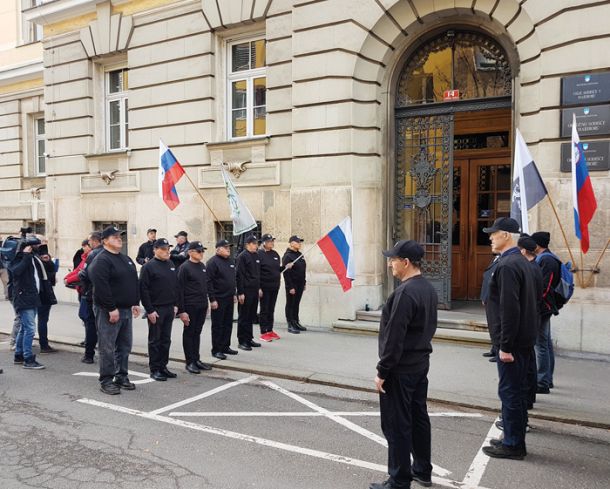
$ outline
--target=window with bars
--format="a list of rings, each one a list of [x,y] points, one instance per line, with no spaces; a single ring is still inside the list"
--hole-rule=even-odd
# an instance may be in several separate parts
[[[227,118],[229,139],[235,139],[266,135],[266,41],[263,37],[233,42],[228,44],[227,104],[228,110]]]
[[[92,224],[92,230],[102,232],[106,228],[110,226],[114,226],[125,233],[122,236],[122,246],[121,253],[128,255],[127,221],[94,221]]]
[[[259,239],[262,234],[262,221],[256,221],[257,227],[241,235],[235,236],[233,234],[233,221],[221,221],[220,226],[218,222],[215,224],[216,228],[216,239],[219,240],[224,239],[233,244],[232,251],[233,256],[239,253],[244,247],[244,239],[246,235],[255,234]]]
[[[42,176],[46,174],[46,146],[45,125],[45,121],[43,117],[34,119],[35,151],[35,171],[37,176]]]
[[[106,72],[105,81],[106,135],[106,145],[107,151],[114,151],[127,149],[128,145],[128,69],[122,68]]]
[[[46,225],[44,220],[39,220],[37,221],[30,221],[26,222],[26,226],[24,227],[29,227],[32,229],[31,233],[34,234],[44,236],[46,235]]]

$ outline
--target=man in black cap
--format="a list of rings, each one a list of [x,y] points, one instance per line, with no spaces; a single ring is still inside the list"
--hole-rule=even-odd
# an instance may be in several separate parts
[[[302,244],[304,240],[297,235],[294,235],[289,238],[289,246],[282,258],[282,264],[287,270],[283,273],[286,292],[286,301],[285,312],[289,333],[297,334],[308,329],[300,323],[299,314],[300,303],[306,287],[306,263],[303,255],[300,251]]]
[[[205,248],[200,241],[189,242],[188,252],[189,258],[178,270],[178,314],[184,325],[182,339],[187,371],[193,374],[198,374],[203,370],[211,370],[212,366],[200,361],[200,338],[208,307],[208,298],[210,291],[208,274],[203,259]]]
[[[226,355],[237,355],[237,351],[230,348],[233,323],[234,305],[237,301],[236,292],[236,280],[235,263],[231,255],[232,244],[222,238],[215,245],[216,251],[215,255],[209,259],[206,265],[209,279],[209,289],[208,293],[211,310],[211,318],[212,354],[215,358],[223,360],[227,358]]]
[[[260,286],[261,270],[259,257],[257,251],[259,241],[256,236],[252,234],[245,238],[245,248],[236,259],[236,275],[238,304],[238,348],[247,351],[252,350],[252,347],[261,347],[260,343],[253,341],[253,322],[255,321],[259,298],[263,294]]]
[[[174,236],[178,242],[174,247],[171,252],[171,259],[177,268],[188,259],[188,235],[186,231],[180,231]]]
[[[121,253],[123,232],[113,226],[108,226],[101,234],[103,248],[87,268],[87,276],[93,286],[93,304],[99,342],[99,360],[101,391],[111,395],[120,394],[120,389],[135,390],[135,385],[128,380],[128,359],[132,345],[132,317],[139,315],[139,293],[137,272],[134,262],[127,256]]]
[[[491,262],[484,271],[480,295],[480,299],[484,307],[488,299],[489,293],[489,284],[492,276],[494,272],[499,259],[499,255],[495,255]],[[490,351],[483,353],[483,356],[489,358],[490,362],[497,362],[497,352],[492,344]]]
[[[541,323],[536,342],[535,348],[537,360],[537,394],[548,394],[553,386],[553,379],[555,359],[551,333],[551,316],[559,314],[555,298],[555,290],[561,278],[561,264],[549,250],[550,233],[542,230],[531,235],[536,244],[536,261],[542,270],[544,291],[542,306]]]
[[[147,241],[140,245],[136,259],[136,262],[141,265],[143,265],[154,257],[153,246],[156,236],[157,230],[153,228],[149,228],[147,231]]]
[[[140,293],[143,307],[147,316],[149,329],[148,342],[150,377],[157,381],[165,381],[169,378],[176,378],[176,374],[168,370],[169,352],[171,344],[171,334],[173,320],[177,311],[178,297],[178,286],[176,266],[170,259],[169,242],[164,238],[156,239],[153,245],[154,257],[142,267],[140,274]]]
[[[261,282],[262,296],[260,300],[260,307],[259,322],[261,334],[260,339],[267,342],[276,339],[280,339],[279,335],[273,331],[274,321],[274,312],[281,281],[281,273],[284,271],[279,254],[274,250],[275,238],[270,234],[264,234],[261,239],[262,243],[262,247],[258,250],[261,272]],[[293,265],[289,263],[289,269]]]
[[[502,419],[505,438],[490,440],[490,446],[483,447],[483,452],[491,457],[522,460],[526,454],[525,438],[527,422],[527,370],[530,363],[531,351],[535,341],[538,310],[536,285],[530,265],[517,246],[519,235],[519,225],[514,219],[505,217],[496,219],[491,227],[482,230],[490,236],[492,252],[501,255],[490,282],[487,306],[488,326],[492,342],[498,352],[499,396],[502,403]]]
[[[431,341],[437,327],[437,316],[438,298],[434,287],[421,274],[421,262],[424,256],[424,250],[420,244],[412,240],[403,240],[396,243],[394,248],[383,252],[394,277],[401,282],[387,300],[382,311],[379,334],[379,359],[375,384],[380,397],[381,428],[388,442],[388,467],[389,479],[382,483],[372,483],[369,489],[392,489],[409,487],[412,479],[426,486],[431,486],[431,430],[427,407],[429,357],[432,350]]]

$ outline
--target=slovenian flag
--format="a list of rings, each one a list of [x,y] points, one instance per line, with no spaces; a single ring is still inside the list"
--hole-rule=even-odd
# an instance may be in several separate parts
[[[176,208],[180,202],[175,186],[176,184],[184,174],[184,170],[170,149],[160,140],[159,155],[159,195],[168,207],[172,210]]]
[[[529,234],[528,212],[548,194],[546,187],[538,171],[537,167],[519,130],[517,128],[516,133],[516,144],[514,162],[512,195],[511,210],[510,217],[514,219],[520,224],[521,232]]]
[[[576,235],[581,243],[581,249],[583,253],[587,253],[589,246],[589,236],[588,225],[592,218],[597,208],[597,203],[589,175],[584,153],[583,145],[580,141],[576,126],[576,117],[573,113],[572,134],[572,187],[575,228]]]
[[[352,282],[355,278],[355,272],[352,233],[351,218],[347,216],[340,224],[335,227],[326,235],[316,242],[328,261],[340,282],[344,292],[350,290],[352,286]]]

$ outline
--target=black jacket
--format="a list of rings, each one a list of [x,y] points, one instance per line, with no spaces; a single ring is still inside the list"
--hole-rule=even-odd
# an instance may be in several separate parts
[[[219,299],[236,296],[236,276],[235,263],[232,257],[224,258],[214,254],[206,263],[207,272],[210,280],[210,284],[209,297],[211,302]]]
[[[543,294],[544,290],[543,283],[543,277],[541,267],[537,264],[535,260],[531,260],[533,261],[529,261],[530,267],[530,271],[532,274],[534,279],[535,289],[537,293],[536,302],[537,309],[539,316],[537,323],[539,328],[541,323],[540,318],[543,313]]]
[[[140,297],[144,308],[147,314],[154,312],[156,307],[165,306],[177,306],[178,302],[178,284],[176,267],[171,260],[164,261],[154,258],[143,266],[140,272]]]
[[[261,280],[261,272],[260,259],[257,252],[251,252],[244,250],[238,255],[236,262],[236,269],[237,291],[238,295],[248,292],[257,291],[260,289]]]
[[[561,278],[561,263],[553,257],[549,250],[546,250],[537,257],[537,262],[542,270],[542,277],[544,289],[542,307],[542,315],[546,317],[554,314],[558,314],[558,310],[555,299],[555,290]]]
[[[520,252],[518,248],[514,247],[506,251],[501,255],[490,281],[489,299],[486,304],[489,331],[492,342],[496,347],[507,353],[511,353],[514,349],[529,349],[534,346],[537,335],[538,301],[539,294],[536,289],[535,280],[528,261]]]
[[[42,303],[34,274],[36,273],[40,284],[43,279],[42,266],[42,262],[31,253],[18,252],[8,268],[11,276],[12,288],[12,296],[13,306],[16,311],[38,308]]]
[[[205,263],[201,262],[197,263],[187,260],[178,270],[178,305],[179,313],[184,312],[185,306],[201,305],[207,309],[208,301],[208,297],[213,295],[213,288]]]
[[[148,240],[140,245],[136,258],[136,262],[141,265],[144,265],[147,261],[146,259],[150,260],[154,257],[153,246],[153,241]]]
[[[105,249],[100,245],[92,250],[87,257],[85,264],[83,268],[78,274],[80,284],[81,288],[81,296],[85,298],[89,302],[93,302],[93,285],[89,277],[89,268],[93,262],[96,257]]]
[[[281,263],[280,255],[274,250],[267,251],[263,249],[259,249],[258,254],[260,262],[261,274],[260,280],[262,289],[267,289],[274,290],[279,289],[281,281],[281,275],[285,268]]]
[[[170,254],[170,258],[174,263],[177,268],[188,259],[188,250],[189,242],[187,241],[181,245],[177,244],[171,251]]]
[[[429,281],[421,275],[417,275],[408,279],[400,284],[390,296],[383,307],[378,340],[379,356],[380,360],[377,365],[378,376],[384,380],[391,374],[409,373],[418,372],[429,366],[429,356],[432,351],[431,341],[437,327],[437,315],[438,299],[436,291]]]
[[[491,277],[495,269],[498,262],[499,256],[494,256],[493,260],[492,260],[483,273],[483,277],[480,295],[480,299],[483,304],[486,304],[489,294],[489,285]]]
[[[283,273],[284,277],[285,287],[287,290],[294,289],[301,289],[305,287],[306,283],[306,263],[304,257],[296,261],[298,257],[303,255],[300,251],[294,251],[288,248],[282,258],[282,264],[284,267],[289,263],[297,261],[292,268]]]
[[[129,308],[140,303],[138,277],[135,264],[129,257],[121,253],[115,254],[102,248],[93,261],[87,268],[89,278],[93,286],[93,303],[106,311]]]

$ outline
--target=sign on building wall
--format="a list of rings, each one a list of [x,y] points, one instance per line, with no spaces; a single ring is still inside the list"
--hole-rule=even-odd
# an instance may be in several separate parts
[[[584,153],[588,168],[589,171],[605,171],[610,170],[610,140],[599,141],[583,142]],[[561,172],[571,172],[571,143],[561,143]]]
[[[566,138],[571,137],[572,115],[575,114],[576,116],[577,129],[580,137],[610,135],[610,104],[605,105],[587,106],[583,107],[564,109],[561,110],[561,137]]]
[[[605,73],[584,74],[567,77],[562,78],[561,83],[562,90],[561,101],[562,106],[570,105],[593,104],[600,104],[610,102],[610,72],[603,72]]]

